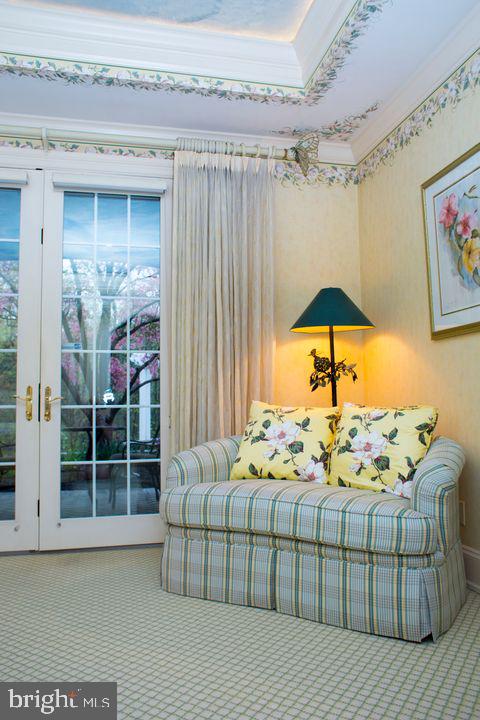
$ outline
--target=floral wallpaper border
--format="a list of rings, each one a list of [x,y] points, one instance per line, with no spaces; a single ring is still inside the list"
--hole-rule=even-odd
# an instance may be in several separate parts
[[[305,177],[296,162],[277,162],[277,176],[283,184],[292,184],[298,187],[320,183],[334,184],[340,183],[346,186],[351,183],[358,184],[374,174],[379,167],[391,161],[396,154],[431,125],[435,116],[448,107],[455,107],[466,95],[480,86],[480,50],[478,50],[468,59],[386,137],[363,159],[355,166],[315,164],[311,165]]]
[[[380,13],[387,4],[391,4],[392,0],[358,0],[314,72],[305,85],[306,100],[304,104],[309,105],[314,105],[323,97],[336,79],[339,72],[345,64],[348,57],[356,47],[356,40],[365,33],[371,20]]]
[[[357,169],[355,165],[328,164],[322,163],[311,165],[306,176],[303,173],[298,164],[294,161],[281,161],[276,163],[275,174],[276,178],[284,185],[293,185],[298,188],[320,184],[326,184],[330,186],[339,183],[345,186],[353,183],[357,183]]]
[[[324,183],[331,185],[339,183],[345,186],[359,183],[375,173],[380,166],[389,162],[399,150],[405,147],[431,125],[435,116],[449,106],[455,107],[466,95],[480,86],[480,50],[478,50],[446,80],[416,109],[408,116],[357,165],[351,165],[316,163],[310,166],[307,176],[303,174],[298,164],[292,160],[277,161],[275,171],[277,179],[285,185],[293,185],[297,187],[308,186]],[[48,149],[68,152],[89,153],[117,156],[158,159],[172,159],[174,155],[173,150],[102,144],[62,142],[48,140]],[[0,147],[34,150],[43,150],[43,144],[40,138],[19,138],[12,136],[0,136]]]
[[[76,143],[64,141],[47,141],[47,149],[40,138],[17,138],[13,136],[4,136],[0,135],[0,148],[24,149],[33,150],[44,150],[69,152],[110,156],[156,159],[162,159],[173,160],[175,150],[149,148],[145,148],[133,146],[117,145],[105,145],[94,143]]]
[[[4,52],[0,53],[0,72],[24,76],[32,76],[50,81],[59,80],[74,84],[90,84],[113,85],[142,90],[162,90],[187,94],[195,93],[205,96],[214,96],[224,99],[252,100],[265,103],[275,102],[294,105],[314,105],[322,98],[335,81],[340,70],[356,46],[356,39],[364,34],[371,20],[390,0],[358,0],[354,6],[319,64],[304,88],[296,88],[202,76],[179,74],[153,70],[107,65],[45,57],[40,57]]]
[[[367,119],[369,114],[376,111],[379,106],[378,102],[372,105],[362,112],[357,114],[353,114],[324,125],[319,128],[305,127],[295,127],[297,128],[286,127],[276,131],[272,131],[272,135],[278,136],[301,137],[312,134],[319,138],[328,140],[333,139],[341,141],[347,141],[356,130],[361,126],[362,122]]]
[[[406,146],[432,124],[434,117],[441,111],[450,106],[454,107],[463,99],[466,94],[480,86],[480,48],[446,80],[361,161],[357,164],[357,183],[372,175],[381,165],[387,163],[400,150]]]
[[[12,136],[0,136],[0,148],[7,148],[33,150],[42,150],[43,148],[41,140],[34,138],[19,138]]]
[[[67,152],[74,152],[88,154],[98,154],[110,156],[161,159],[173,160],[174,154],[173,150],[155,148],[145,148],[132,146],[110,145],[106,145],[90,143],[76,143],[61,141],[48,141],[48,149]]]

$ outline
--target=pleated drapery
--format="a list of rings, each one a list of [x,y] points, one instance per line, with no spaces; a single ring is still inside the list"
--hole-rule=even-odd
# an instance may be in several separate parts
[[[172,348],[171,449],[175,452],[208,440],[243,432],[251,399],[272,400],[274,336],[273,315],[273,161],[222,154],[216,142],[216,153],[184,150],[175,152],[172,266]]]

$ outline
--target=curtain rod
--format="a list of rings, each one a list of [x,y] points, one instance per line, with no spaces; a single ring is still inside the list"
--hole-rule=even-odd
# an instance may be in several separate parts
[[[244,155],[250,157],[270,158],[281,160],[292,159],[290,148],[273,146],[249,145],[227,141],[198,138],[187,138],[167,139],[104,133],[94,133],[72,130],[59,130],[43,127],[14,126],[0,125],[0,136],[12,136],[16,138],[33,139],[41,140],[45,151],[49,150],[49,142],[73,142],[89,144],[121,145],[149,149],[158,149],[173,152],[180,149],[193,149],[193,143],[202,144],[202,151],[209,152],[217,152],[223,154]]]

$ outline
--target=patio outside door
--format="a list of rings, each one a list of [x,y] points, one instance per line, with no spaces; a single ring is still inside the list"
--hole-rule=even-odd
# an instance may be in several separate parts
[[[2,370],[0,393],[0,549],[51,549],[156,542],[162,538],[162,527],[158,512],[161,470],[161,447],[165,447],[166,421],[166,398],[160,369],[166,346],[161,331],[161,310],[165,303],[162,182],[152,178],[79,175],[28,170],[28,184],[0,188],[0,359]],[[15,282],[16,261],[19,268],[18,289]],[[16,404],[16,425],[14,393],[22,397]],[[40,244],[43,211],[43,240]],[[20,246],[20,263],[15,259]]]

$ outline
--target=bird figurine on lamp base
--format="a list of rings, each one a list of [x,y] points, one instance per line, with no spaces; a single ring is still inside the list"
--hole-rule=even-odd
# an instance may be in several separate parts
[[[351,375],[354,383],[359,377],[355,371],[356,363],[351,364],[347,364],[345,359],[341,361],[332,363],[329,358],[319,356],[316,349],[312,349],[309,354],[313,358],[314,370],[310,376],[309,382],[312,392],[318,389],[318,387],[326,387],[330,382],[332,385],[332,405],[336,406],[337,400],[336,385],[342,375],[346,376]]]
[[[345,359],[339,362],[335,362],[334,332],[370,329],[374,326],[357,306],[350,299],[341,288],[329,288],[321,289],[291,329],[292,332],[311,333],[329,332],[330,358],[319,356],[314,348],[309,354],[313,357],[314,371],[310,376],[309,382],[312,392],[319,387],[326,387],[330,382],[332,394],[332,406],[337,406],[337,383],[341,377],[350,375],[355,383],[358,377],[355,371],[356,364],[347,364]]]

